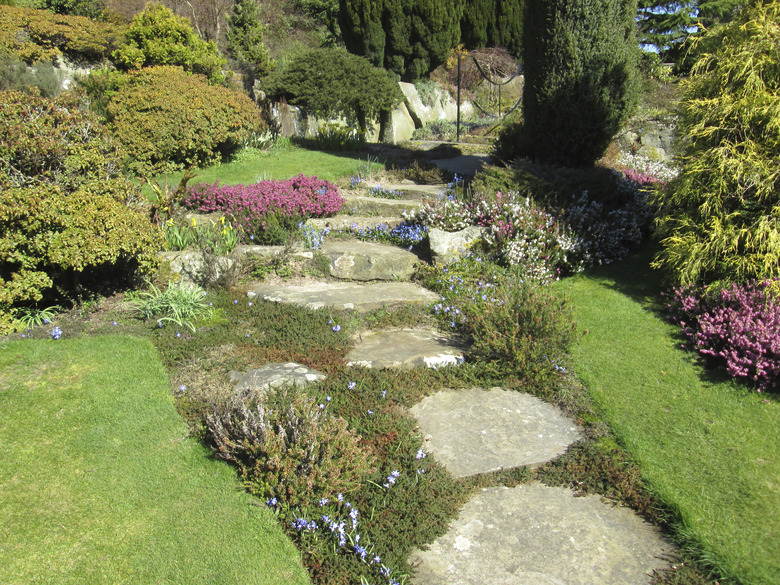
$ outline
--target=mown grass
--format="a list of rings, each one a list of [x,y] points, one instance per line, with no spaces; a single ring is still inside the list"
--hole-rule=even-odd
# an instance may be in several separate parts
[[[272,584],[305,583],[309,582],[298,553],[266,510],[259,508],[241,488],[231,467],[212,458],[208,450],[191,437],[173,406],[167,376],[151,342],[123,335],[73,339],[9,341],[0,346],[0,411],[4,412],[0,435],[4,453],[0,465],[0,583],[67,583]]]
[[[237,184],[252,184],[262,180],[283,180],[301,174],[318,177],[332,182],[357,174],[368,167],[374,171],[384,170],[384,165],[365,154],[342,152],[326,152],[307,149],[291,145],[263,150],[248,148],[243,150],[230,162],[197,170],[197,175],[189,184],[204,183]],[[156,179],[162,184],[167,180],[170,185],[176,186],[184,173],[180,172],[161,176]]]
[[[658,301],[658,277],[648,269],[647,254],[640,254],[629,261],[562,281],[558,286],[568,293],[580,328],[587,332],[573,350],[574,365],[602,416],[618,439],[637,462],[649,487],[673,513],[682,546],[690,549],[698,559],[734,581],[754,585],[768,585],[780,582],[780,416],[780,405],[776,397],[768,398],[702,369],[690,355],[681,350],[676,328],[663,320],[653,303]]]

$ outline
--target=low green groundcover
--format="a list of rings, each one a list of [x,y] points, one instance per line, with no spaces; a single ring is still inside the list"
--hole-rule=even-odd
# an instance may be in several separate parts
[[[23,340],[0,343],[0,442],[3,446],[0,477],[0,583],[223,584],[303,584],[309,581],[297,552],[264,506],[258,507],[239,485],[233,469],[211,457],[208,450],[191,437],[173,406],[166,374],[150,341],[137,338],[112,336],[87,339]]]

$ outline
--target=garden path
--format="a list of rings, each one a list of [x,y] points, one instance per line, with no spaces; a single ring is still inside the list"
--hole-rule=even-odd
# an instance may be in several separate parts
[[[628,509],[619,507],[596,496],[579,497],[571,490],[532,483],[510,488],[485,488],[466,503],[447,533],[424,551],[414,551],[411,561],[416,568],[413,585],[450,585],[634,585],[650,583],[650,573],[667,565],[662,556],[672,551],[657,530]],[[579,428],[555,408],[534,397],[497,388],[443,391],[431,395],[411,409],[425,438],[425,449],[458,478],[513,467],[539,465],[562,454],[579,436]],[[386,267],[399,265],[394,253],[403,256],[409,252],[373,243],[350,242],[349,246],[332,242],[323,248],[330,261],[331,279],[301,284],[272,286],[259,284],[250,287],[249,295],[281,302],[293,302],[314,308],[327,307],[365,311],[407,303],[432,303],[439,297],[408,281],[408,275]],[[356,334],[354,348],[346,358],[351,366],[396,367],[455,365],[463,359],[464,346],[456,338],[431,331],[407,329]],[[347,200],[353,214],[317,221],[317,228],[356,230],[373,223],[400,221],[401,210],[413,207],[436,186],[417,191],[410,185],[386,185],[382,188],[404,190],[400,201],[353,196]],[[486,160],[476,159],[459,172],[471,172]],[[358,277],[343,266],[360,266],[366,271]]]

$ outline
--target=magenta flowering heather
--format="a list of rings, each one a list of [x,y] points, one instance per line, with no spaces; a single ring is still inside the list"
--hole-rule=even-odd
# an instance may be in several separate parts
[[[302,174],[287,180],[276,181],[268,180],[249,185],[240,185],[199,184],[191,188],[189,194],[182,202],[185,207],[204,213],[222,212],[233,218],[236,223],[236,228],[243,228],[249,225],[263,225],[266,217],[272,214],[277,216],[306,218],[333,215],[341,209],[344,201],[334,184],[316,177],[307,177]]]
[[[670,306],[673,321],[679,324],[692,345],[699,353],[724,364],[729,375],[754,382],[759,391],[780,391],[780,300],[772,292],[780,283],[779,279],[745,285],[733,285],[714,294],[707,294],[704,290],[687,287],[675,289]]]

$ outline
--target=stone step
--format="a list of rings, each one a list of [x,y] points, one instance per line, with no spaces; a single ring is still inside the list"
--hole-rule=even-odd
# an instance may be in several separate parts
[[[389,191],[399,191],[403,199],[421,201],[425,199],[435,198],[445,191],[447,187],[445,184],[416,184],[412,182],[390,183],[383,182],[375,183],[366,182],[369,188],[377,186]]]
[[[399,216],[370,216],[372,217],[353,215],[336,215],[331,217],[311,219],[306,222],[320,230],[327,229],[334,231],[355,232],[363,229],[373,227],[379,224],[384,224],[392,228],[397,226],[405,221]]]
[[[384,368],[407,369],[420,366],[434,368],[461,364],[466,347],[458,338],[435,331],[420,329],[398,329],[396,330],[370,331],[359,334],[355,339],[356,345],[347,356],[347,365],[371,368]]]
[[[296,304],[312,309],[329,308],[340,310],[354,310],[362,313],[383,308],[389,308],[416,303],[427,304],[439,301],[439,296],[424,288],[409,282],[382,282],[363,284],[346,282],[324,281],[316,281],[304,284],[292,285],[268,285],[259,283],[249,287],[248,296],[276,302]]]
[[[421,206],[421,201],[410,199],[389,199],[359,195],[342,194],[346,200],[342,208],[342,212],[355,215],[376,216],[392,216],[401,217],[405,211],[411,211],[415,210]]]
[[[369,281],[379,280],[392,281],[407,281],[413,275],[420,260],[416,255],[393,245],[353,240],[335,240],[325,242],[319,251],[330,260],[330,273],[333,277],[344,280]]]

